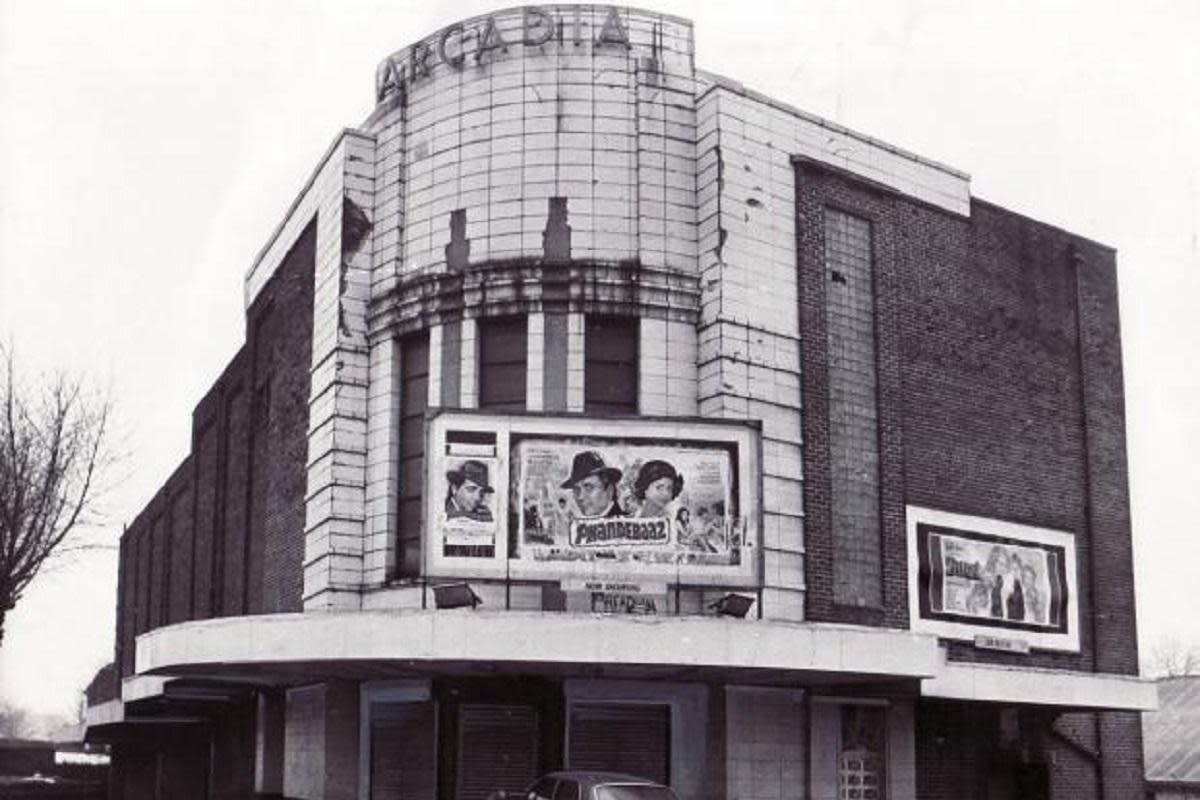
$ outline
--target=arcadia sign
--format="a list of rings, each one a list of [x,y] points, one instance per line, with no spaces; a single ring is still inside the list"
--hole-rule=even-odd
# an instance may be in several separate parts
[[[402,90],[405,86],[431,75],[436,65],[441,64],[455,70],[461,70],[469,64],[482,64],[492,55],[506,52],[510,46],[518,44],[528,47],[537,47],[554,42],[579,46],[590,43],[594,48],[613,47],[629,49],[631,45],[627,29],[616,7],[574,7],[557,14],[540,7],[530,6],[515,11],[522,17],[519,33],[510,29],[506,32],[496,21],[507,15],[492,15],[467,23],[455,23],[412,45],[408,50],[387,58],[377,71],[376,84],[377,103]],[[588,26],[583,13],[592,9],[605,15],[594,36],[585,30]]]

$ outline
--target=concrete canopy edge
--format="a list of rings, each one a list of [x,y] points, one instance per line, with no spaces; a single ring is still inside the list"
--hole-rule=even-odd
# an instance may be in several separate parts
[[[1157,709],[1157,688],[1154,682],[1137,676],[1080,672],[959,662],[945,662],[935,677],[922,682],[921,693],[923,697],[985,702],[1049,705],[1074,708],[1145,711]]]
[[[628,618],[564,615],[533,612],[431,611],[285,614],[193,621],[160,628],[137,637],[136,665],[139,675],[226,668],[260,664],[353,661],[463,662],[640,665],[790,670],[918,679],[935,676],[939,662],[936,638],[926,634],[838,625],[695,618]]]

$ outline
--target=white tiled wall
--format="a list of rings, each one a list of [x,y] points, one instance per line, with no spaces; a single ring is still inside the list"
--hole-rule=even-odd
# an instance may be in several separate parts
[[[362,581],[368,586],[382,584],[393,567],[395,554],[394,544],[397,522],[397,500],[399,489],[399,416],[400,361],[398,341],[389,337],[377,341],[371,348],[370,374],[371,378],[368,400],[368,417],[365,527]]]
[[[567,363],[567,411],[584,411],[584,372],[585,350],[585,316],[581,313],[569,313],[567,321],[568,332]]]
[[[465,408],[476,408],[478,404],[478,328],[477,321],[471,317],[462,321],[461,326],[460,363],[461,367],[460,390],[460,407]],[[431,362],[434,356],[431,350]],[[440,350],[438,356],[440,361]]]
[[[379,192],[399,200],[381,204],[379,220],[388,245],[376,248],[376,272],[384,282],[391,274],[445,268],[451,211],[465,208],[471,262],[524,257],[541,258],[550,197],[567,197],[573,257],[616,260],[640,257],[645,265],[695,269],[695,123],[690,24],[674,18],[621,9],[631,48],[552,42],[534,48],[521,45],[522,12],[518,9],[493,15],[502,36],[513,44],[506,52],[489,54],[482,66],[470,60],[461,70],[439,65],[409,87],[407,105],[381,117],[374,125],[380,147]],[[581,19],[585,38],[598,32],[608,10],[584,6]],[[575,11],[546,7],[556,17]],[[403,50],[393,57],[403,63],[407,57]]]
[[[544,409],[545,329],[545,316],[541,313],[534,313],[527,316],[527,369],[526,406],[529,411],[540,411]]]
[[[655,416],[695,416],[697,412],[697,373],[696,366],[697,350],[696,327],[688,323],[647,318],[642,318],[640,325],[639,358],[639,410],[641,414]]]
[[[738,800],[800,800],[807,797],[805,768],[808,736],[803,693],[797,690],[729,686],[726,690],[726,797]]]

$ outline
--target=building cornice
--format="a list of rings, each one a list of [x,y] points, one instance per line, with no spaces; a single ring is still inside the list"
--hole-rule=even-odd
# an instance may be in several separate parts
[[[695,324],[699,317],[701,291],[697,275],[647,266],[636,260],[573,259],[564,263],[532,258],[521,258],[473,264],[465,270],[420,271],[398,278],[391,287],[371,298],[368,313],[368,335],[370,339],[405,333],[469,316],[474,317],[553,311],[629,315],[675,320]]]

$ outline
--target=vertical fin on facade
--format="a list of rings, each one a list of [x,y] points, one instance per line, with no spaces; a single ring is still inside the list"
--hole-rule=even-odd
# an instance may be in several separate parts
[[[543,234],[543,256],[545,261],[551,263],[564,263],[569,261],[571,257],[571,228],[568,223],[568,199],[564,197],[550,197],[547,224]]]
[[[342,256],[339,267],[339,298],[344,297],[347,289],[350,256],[358,251],[372,227],[372,223],[363,209],[356,204],[349,196],[343,194],[342,223]],[[338,320],[339,330],[345,334],[349,334],[349,327],[345,321],[344,306],[339,303],[338,312]]]
[[[447,268],[452,271],[460,271],[466,269],[469,263],[470,247],[470,240],[466,238],[466,209],[458,209],[451,212],[450,221],[450,230],[451,240],[445,249]]]
[[[728,237],[728,231],[721,223],[721,206],[725,185],[725,165],[721,145],[717,144],[712,148],[716,158],[717,176],[717,202],[718,238],[715,255],[718,264],[724,264],[723,250]]]

